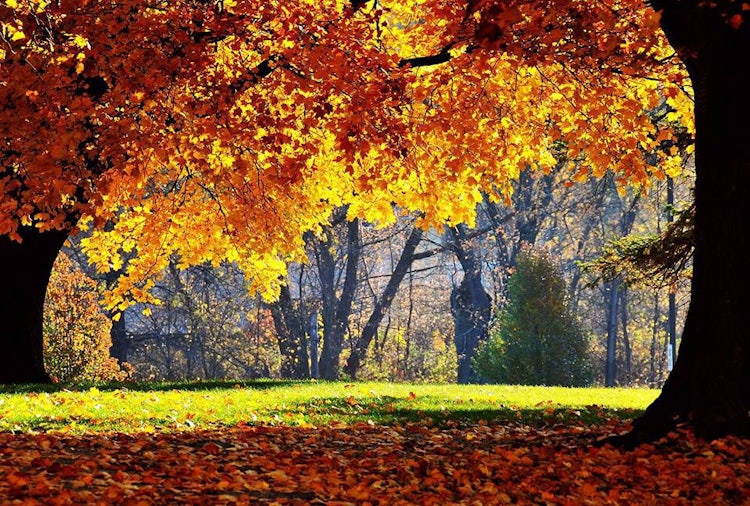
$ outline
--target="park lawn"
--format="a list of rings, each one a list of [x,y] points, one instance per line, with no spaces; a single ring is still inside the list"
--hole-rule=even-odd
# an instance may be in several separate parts
[[[124,433],[177,431],[196,429],[211,429],[241,425],[279,425],[304,427],[362,422],[388,425],[426,420],[438,425],[450,422],[462,424],[508,422],[534,425],[556,423],[598,423],[610,418],[627,419],[636,417],[658,395],[656,390],[640,389],[566,388],[493,385],[445,385],[374,383],[256,381],[241,382],[142,383],[77,387],[25,387],[0,389],[0,432],[61,431],[75,434],[117,432]]]
[[[750,504],[750,441],[732,438],[708,442],[698,440],[682,429],[657,442],[626,451],[604,443],[607,437],[627,431],[630,419],[639,414],[658,393],[647,389],[574,389],[485,385],[479,386],[260,381],[254,382],[104,385],[81,387],[6,387],[0,390],[0,504],[190,504],[355,505],[538,504]]]

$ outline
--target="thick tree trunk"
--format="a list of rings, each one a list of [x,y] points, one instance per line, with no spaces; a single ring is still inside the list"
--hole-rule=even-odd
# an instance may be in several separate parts
[[[113,314],[111,313],[107,315],[112,319],[112,325],[110,333],[112,344],[110,350],[110,354],[112,357],[117,359],[120,364],[126,363],[128,359],[130,347],[130,340],[127,331],[127,327],[124,313],[121,314],[119,319],[115,320],[113,318]]]
[[[118,319],[113,318],[117,312],[107,312],[107,316],[112,320],[112,325],[110,335],[112,344],[110,350],[110,354],[113,358],[117,359],[120,364],[127,363],[129,354],[131,342],[128,334],[125,313],[121,313]],[[124,269],[105,273],[104,278],[105,284],[107,288],[113,287],[124,273]]]
[[[689,422],[701,436],[711,438],[729,434],[750,435],[748,413],[750,390],[750,347],[748,336],[746,291],[750,283],[748,250],[741,246],[750,234],[750,216],[747,206],[750,201],[750,79],[746,70],[750,48],[750,17],[731,2],[707,3],[664,1],[655,3],[655,7],[663,9],[662,24],[672,44],[686,59],[696,96],[696,184],[695,251],[691,298],[677,361],[658,398],[634,425],[634,430],[624,441],[630,444],[660,436],[681,421]],[[735,11],[745,19],[739,28],[733,28],[728,21]]]
[[[279,300],[270,306],[276,332],[278,338],[279,350],[281,354],[281,365],[280,374],[282,378],[295,379],[304,379],[310,377],[307,348],[305,336],[305,318],[294,305],[288,285],[281,288]]]
[[[0,384],[37,383],[47,383],[51,380],[44,368],[43,355],[43,308],[46,291],[53,264],[69,233],[61,231],[53,231],[41,233],[36,228],[22,227],[19,232],[24,242],[18,243],[5,236],[0,236]]]
[[[461,384],[476,383],[480,380],[472,365],[472,361],[479,343],[487,339],[487,335],[491,309],[491,301],[476,274],[465,273],[464,278],[460,285],[454,289],[451,298],[451,308],[455,327],[454,338],[458,359],[457,383]]]
[[[491,316],[491,300],[484,288],[481,277],[481,265],[476,253],[467,241],[468,234],[464,225],[449,230],[454,242],[453,249],[457,256],[464,272],[464,276],[459,286],[454,288],[451,295],[451,308],[454,324],[454,341],[458,357],[457,380],[459,384],[477,383],[480,379],[472,365],[472,361],[479,344],[488,338],[488,328]]]

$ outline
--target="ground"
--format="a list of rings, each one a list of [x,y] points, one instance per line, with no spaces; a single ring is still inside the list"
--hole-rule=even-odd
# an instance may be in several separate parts
[[[71,435],[0,433],[0,495],[6,504],[293,504],[500,504],[504,503],[591,504],[734,504],[750,502],[750,442],[730,439],[703,444],[677,432],[662,444],[624,451],[596,444],[598,439],[626,428],[625,422],[615,421],[602,425],[583,427],[556,425],[535,428],[523,425],[483,425],[434,427],[419,423],[385,426],[362,423],[337,427],[241,426],[227,429],[176,433]]]
[[[423,505],[468,504],[750,504],[750,440],[720,439],[710,443],[697,440],[689,432],[676,431],[655,444],[628,451],[607,445],[607,437],[628,431],[630,421],[641,413],[659,392],[645,389],[574,389],[488,385],[437,385],[261,381],[75,386],[0,387],[0,505],[11,504],[143,504],[291,504]]]

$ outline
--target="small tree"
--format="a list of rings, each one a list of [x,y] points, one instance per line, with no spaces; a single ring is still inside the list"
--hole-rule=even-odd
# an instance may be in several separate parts
[[[499,383],[580,386],[590,384],[593,379],[593,369],[590,359],[588,339],[568,305],[565,282],[559,269],[553,262],[547,253],[525,247],[518,256],[516,271],[509,281],[508,290],[508,302],[499,314],[496,330],[487,341],[480,346],[474,364],[476,369],[486,380]]]
[[[78,381],[123,380],[127,378],[128,374],[109,353],[111,342],[110,332],[111,322],[101,310],[96,283],[74,265],[64,253],[60,253],[50,280],[45,301],[44,320],[44,356],[45,366],[52,380],[61,382]]]

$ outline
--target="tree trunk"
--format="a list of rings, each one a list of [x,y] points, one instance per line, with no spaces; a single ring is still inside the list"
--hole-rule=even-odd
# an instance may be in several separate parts
[[[130,350],[130,339],[127,330],[126,317],[125,312],[120,313],[120,317],[115,319],[116,312],[107,311],[107,315],[113,323],[110,332],[111,342],[110,355],[117,360],[121,364],[128,362],[128,357]],[[124,275],[124,269],[121,270],[109,272],[104,275],[104,281],[107,288],[112,288],[118,281],[120,276]]]
[[[491,302],[481,283],[476,275],[464,273],[464,278],[459,286],[453,289],[451,296],[451,308],[454,321],[454,338],[458,359],[457,383],[462,384],[475,383],[480,380],[473,368],[472,361],[479,343],[486,340],[490,316]]]
[[[121,313],[119,319],[115,320],[112,313],[108,313],[108,315],[112,321],[112,325],[110,333],[112,344],[110,350],[110,355],[117,360],[121,364],[127,363],[130,349],[130,340],[128,335],[125,317],[125,313]]]
[[[472,362],[477,346],[488,337],[488,328],[491,316],[491,299],[484,289],[481,277],[481,265],[476,253],[466,239],[468,235],[464,225],[449,230],[454,242],[453,249],[457,256],[464,272],[464,276],[460,284],[451,291],[451,310],[454,322],[454,341],[456,348],[458,360],[457,380],[459,384],[475,383],[480,379],[472,367]]]
[[[660,324],[659,322],[661,314],[659,303],[659,291],[655,290],[653,301],[654,301],[652,324],[652,337],[650,347],[649,378],[649,388],[657,388],[657,360],[660,360],[660,355],[658,352],[658,339]]]
[[[608,320],[607,327],[607,342],[605,376],[605,386],[610,387],[616,386],[617,378],[617,371],[616,352],[618,321],[619,302],[624,289],[621,278],[617,278],[612,281],[610,290],[608,294],[609,298],[607,316]],[[618,198],[619,205],[622,211],[622,215],[620,216],[619,231],[620,237],[624,237],[631,233],[636,216],[640,199],[640,194],[636,194],[632,201],[628,202],[624,201],[623,198]],[[629,366],[626,367],[626,375],[629,374]],[[626,349],[626,357],[629,351]]]
[[[280,374],[282,378],[295,379],[302,379],[309,378],[310,374],[308,360],[307,345],[305,337],[305,318],[294,305],[289,287],[282,286],[279,299],[274,303],[270,307],[278,340],[279,349],[281,356],[281,363]]]
[[[343,347],[345,335],[357,286],[357,275],[361,250],[358,219],[347,223],[347,244],[346,248],[347,256],[343,283],[340,298],[336,294],[336,265],[331,250],[333,246],[333,238],[329,229],[327,240],[317,245],[318,266],[320,275],[323,304],[323,345],[320,357],[319,370],[321,379],[334,380],[339,378],[340,367],[339,362]]]
[[[320,377],[319,370],[318,353],[319,339],[318,312],[313,312],[310,316],[309,323],[310,349],[309,353],[310,361],[310,377],[316,379]]]
[[[19,230],[23,243],[14,242],[6,235],[0,236],[0,280],[0,307],[2,311],[0,318],[0,384],[37,383],[47,383],[51,381],[44,367],[43,354],[43,309],[47,286],[53,265],[60,249],[68,236],[68,231],[52,231],[41,233],[36,228],[23,227]]]
[[[668,358],[668,364],[673,364],[676,359],[677,349],[677,318],[676,297],[677,285],[675,281],[670,288],[668,296],[668,332],[669,344],[667,348]],[[674,204],[674,182],[672,178],[668,178],[667,183],[667,205],[671,208]],[[672,223],[674,219],[672,212],[668,212],[667,223]]]
[[[607,334],[606,347],[605,370],[605,387],[614,387],[616,383],[617,368],[616,355],[617,333],[617,322],[619,295],[619,290],[621,282],[618,277],[610,282],[610,287],[607,293],[608,300],[607,313]]]
[[[634,430],[624,440],[630,444],[658,437],[681,421],[687,421],[702,437],[713,438],[728,434],[750,435],[749,402],[750,370],[746,292],[750,282],[747,250],[741,246],[750,234],[750,215],[746,207],[750,199],[750,79],[746,70],[750,45],[750,15],[740,13],[741,6],[729,2],[707,3],[670,1],[653,2],[655,7],[663,10],[661,23],[671,43],[686,60],[695,93],[696,140],[695,229],[695,248],[691,298],[677,361],[658,398],[634,424]],[[735,30],[728,22],[734,11],[743,17],[743,23]]]
[[[623,349],[625,357],[624,370],[624,374],[622,380],[623,385],[630,386],[632,382],[632,351],[628,329],[629,318],[628,313],[628,291],[625,285],[620,292],[620,314],[622,329],[622,335]]]

